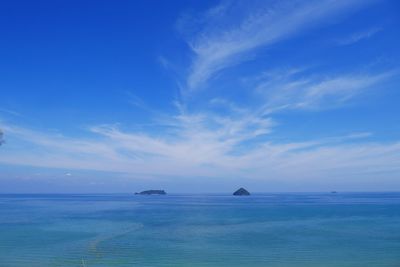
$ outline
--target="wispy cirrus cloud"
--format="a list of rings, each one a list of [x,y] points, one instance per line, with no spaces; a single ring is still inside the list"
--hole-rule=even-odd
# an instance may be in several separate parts
[[[368,39],[372,37],[383,30],[382,28],[378,27],[372,27],[372,28],[362,31],[351,34],[351,35],[341,39],[336,40],[337,45],[343,46],[350,45],[351,45],[360,41]]]
[[[278,176],[282,180],[293,181],[307,177],[315,178],[322,175],[325,179],[333,178],[338,170],[355,175],[372,175],[380,177],[380,173],[395,172],[399,171],[400,153],[400,143],[379,143],[362,140],[369,137],[371,133],[351,133],[347,135],[299,142],[272,142],[267,140],[259,141],[257,145],[238,153],[234,153],[237,146],[256,137],[252,124],[256,123],[263,134],[269,131],[270,126],[268,121],[261,123],[250,117],[237,121],[222,121],[216,129],[204,124],[201,117],[179,117],[174,123],[176,127],[174,137],[159,137],[137,132],[126,132],[112,126],[98,126],[90,128],[91,138],[74,138],[11,126],[3,126],[13,137],[7,145],[3,147],[0,156],[0,163],[13,164],[23,164],[40,167],[65,168],[72,170],[90,170],[126,173],[138,178],[157,176],[195,177],[206,177],[218,179],[227,179],[234,177],[269,180]],[[15,149],[16,140],[23,142],[32,148],[22,154]]]
[[[398,73],[397,70],[386,71],[378,73],[355,73],[329,76],[318,74],[307,75],[303,74],[304,69],[290,69],[283,71],[272,71],[267,73],[263,76],[257,78],[257,81],[253,84],[257,96],[263,96],[264,102],[263,107],[266,113],[273,113],[281,110],[292,109],[301,109],[316,110],[337,107],[349,101],[369,89],[379,87]]]
[[[4,113],[14,116],[21,117],[22,115],[18,112],[13,110],[2,108],[0,108],[0,113]]]
[[[186,34],[189,45],[194,55],[193,61],[187,79],[187,90],[194,90],[203,85],[221,71],[245,60],[250,53],[262,47],[272,45],[282,40],[299,34],[306,29],[319,26],[333,16],[349,12],[355,8],[366,4],[371,1],[348,0],[344,1],[321,0],[323,1],[300,1],[288,2],[274,1],[234,2],[224,2],[220,5],[206,12],[203,17],[192,19],[184,17],[179,24],[182,31],[187,30],[192,34]]]
[[[271,66],[270,70],[259,75],[260,69],[253,70],[256,78],[245,81],[244,88],[235,83],[229,90],[245,90],[244,94],[219,94],[208,94],[192,107],[190,100],[175,101],[176,113],[160,112],[147,105],[143,99],[128,93],[127,101],[136,108],[143,110],[154,123],[146,125],[157,129],[141,129],[141,125],[135,125],[135,131],[123,130],[123,125],[96,125],[88,128],[86,133],[80,137],[73,137],[2,123],[2,127],[10,138],[6,146],[1,146],[0,163],[45,167],[105,171],[125,173],[135,178],[152,177],[178,177],[190,179],[194,177],[207,177],[211,179],[250,178],[262,180],[279,179],[285,181],[329,179],[340,177],[358,176],[391,179],[400,171],[400,142],[376,142],[369,140],[373,133],[342,129],[349,134],[337,136],[313,138],[303,135],[292,142],[289,137],[276,140],[271,136],[277,132],[277,125],[291,122],[278,121],[277,112],[306,110],[315,112],[324,109],[341,106],[367,90],[380,87],[398,72],[392,71],[349,70],[344,73],[303,68],[274,71],[280,67],[277,61],[275,66]],[[192,53],[188,72],[180,85],[183,95],[191,93],[201,88],[202,92],[213,91],[217,86],[207,86],[209,81],[228,68],[238,65],[255,55],[260,49],[271,46],[316,27],[366,4],[371,1],[351,0],[291,1],[264,1],[225,1],[194,18],[187,16],[180,20],[179,26],[186,39]],[[360,34],[351,39],[355,42],[371,36],[376,33]],[[171,70],[176,68],[163,58],[159,58],[160,63]],[[245,93],[248,98],[248,103],[242,100]],[[193,94],[194,99],[201,94]],[[242,77],[233,77],[246,80]]]

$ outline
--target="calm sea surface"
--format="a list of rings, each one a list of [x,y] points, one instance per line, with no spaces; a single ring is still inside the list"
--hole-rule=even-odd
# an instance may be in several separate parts
[[[225,266],[310,267],[315,266],[334,267],[400,267],[400,193],[356,193],[316,194],[263,194],[246,197],[236,197],[224,195],[176,195],[154,196],[116,195],[0,195],[0,267],[87,266]]]

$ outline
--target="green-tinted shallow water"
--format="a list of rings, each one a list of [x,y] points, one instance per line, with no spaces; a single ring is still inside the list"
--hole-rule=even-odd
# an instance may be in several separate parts
[[[344,194],[270,194],[239,197],[216,195],[177,195],[155,196],[114,195],[0,195],[0,267],[85,266],[233,266],[310,267],[315,266],[334,267],[393,267],[400,266],[400,193],[348,193]]]

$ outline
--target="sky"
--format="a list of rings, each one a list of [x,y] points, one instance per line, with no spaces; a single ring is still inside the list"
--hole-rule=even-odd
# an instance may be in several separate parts
[[[0,11],[0,126],[5,141],[0,147],[0,193],[106,193],[133,192],[148,189],[162,189],[174,193],[230,192],[242,186],[253,192],[380,191],[400,191],[400,1],[391,0],[337,0],[279,1],[275,0],[223,1],[176,0],[170,1],[90,1],[86,0],[28,1],[15,0],[3,2]]]

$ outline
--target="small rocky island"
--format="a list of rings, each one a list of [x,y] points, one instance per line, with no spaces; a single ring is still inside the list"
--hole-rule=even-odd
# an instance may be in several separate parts
[[[143,191],[139,193],[136,192],[135,195],[166,195],[166,192],[163,190],[145,190],[147,191]]]
[[[239,189],[233,193],[233,195],[238,196],[247,196],[251,194],[246,190],[247,189],[241,188]]]

